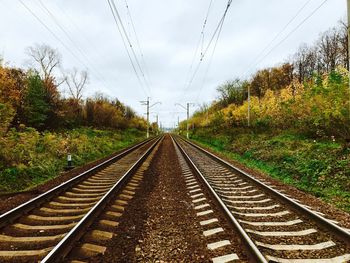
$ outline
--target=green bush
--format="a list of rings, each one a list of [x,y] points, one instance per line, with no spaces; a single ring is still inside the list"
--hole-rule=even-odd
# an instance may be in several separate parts
[[[310,139],[290,131],[285,131],[277,134],[263,133],[255,133],[255,134],[237,129],[231,129],[230,133],[223,132],[219,135],[214,133],[209,129],[197,129],[191,138],[200,143],[210,147],[250,167],[262,171],[271,176],[280,180],[285,183],[293,185],[302,190],[312,194],[346,211],[350,211],[350,153],[342,147],[342,143],[327,139],[317,140]]]
[[[19,132],[14,129],[10,130],[0,141],[0,179],[1,181],[0,192],[12,192],[27,189],[42,183],[58,175],[64,168],[66,164],[66,157],[68,153],[72,154],[74,166],[79,166],[110,154],[142,139],[143,133],[135,129],[122,131],[116,130],[100,130],[89,128],[81,128],[68,131],[54,132],[47,132],[40,133],[32,128],[24,128]]]

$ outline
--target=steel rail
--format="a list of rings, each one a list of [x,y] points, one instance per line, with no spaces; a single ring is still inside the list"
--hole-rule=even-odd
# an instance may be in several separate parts
[[[185,158],[187,162],[192,168],[212,194],[222,210],[230,221],[238,231],[244,241],[248,247],[252,255],[257,262],[265,263],[269,263],[266,259],[243,228],[238,221],[232,214],[228,208],[205,178],[201,171],[198,168],[178,142],[171,135],[171,137],[176,148],[177,146]]]
[[[157,139],[147,150],[132,166],[114,185],[89,211],[65,236],[50,252],[41,262],[42,263],[62,262],[62,261],[72,249],[75,242],[76,242],[84,235],[86,231],[93,222],[103,211],[103,210],[109,202],[115,195],[125,184],[129,178],[135,171],[144,161],[151,152],[155,147],[164,137],[158,137]]]
[[[97,165],[85,171],[65,182],[34,198],[6,212],[0,216],[0,228],[12,223],[21,216],[38,207],[44,203],[50,200],[71,187],[76,184],[83,180],[90,175],[95,172],[111,163],[120,159],[136,149],[155,139],[153,138],[141,142],[124,150],[120,153]]]
[[[314,220],[320,225],[326,228],[343,240],[346,244],[350,244],[350,233],[341,227],[321,216],[316,213],[308,208],[300,204],[292,199],[269,186],[255,178],[251,175],[228,162],[210,152],[194,143],[187,140],[179,136],[178,137],[183,141],[191,145],[226,167],[245,177],[257,185],[266,190],[298,211],[303,213],[310,217]]]

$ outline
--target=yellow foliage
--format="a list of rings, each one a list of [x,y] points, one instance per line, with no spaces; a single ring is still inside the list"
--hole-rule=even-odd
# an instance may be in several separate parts
[[[350,137],[350,128],[349,93],[347,71],[343,68],[339,68],[339,72],[335,71],[323,76],[309,81],[305,85],[294,80],[284,88],[277,91],[267,90],[261,98],[251,96],[250,103],[250,116],[252,126],[263,125],[267,127],[288,128],[292,127],[319,134],[320,130],[331,135],[337,134],[346,138]],[[218,129],[217,125],[223,125],[223,127],[238,126],[247,126],[248,102],[246,99],[242,105],[230,104],[217,112],[213,111],[217,104],[213,104],[211,108],[204,112],[195,114],[197,115],[190,120],[198,126],[211,126]]]

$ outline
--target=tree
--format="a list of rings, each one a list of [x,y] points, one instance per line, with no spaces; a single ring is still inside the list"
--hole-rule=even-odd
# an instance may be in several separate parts
[[[49,109],[50,111],[49,105],[46,100],[46,91],[43,82],[40,77],[37,73],[31,73],[28,77],[28,90],[25,99],[25,112],[27,123],[31,126],[35,128],[41,129],[43,128],[48,117]]]
[[[70,96],[75,100],[80,101],[81,101],[83,95],[83,91],[88,80],[88,75],[87,71],[81,71],[79,74],[77,69],[73,67],[73,70],[68,73],[65,79],[68,87]]]
[[[337,66],[341,64],[340,58],[341,60],[340,53],[340,34],[336,28],[332,28],[321,35],[317,45],[318,47],[319,57],[319,61],[322,66],[322,73],[330,72],[331,71],[336,69],[336,65]]]
[[[13,111],[13,116],[11,126],[17,126],[24,117],[23,114],[23,99],[25,95],[27,87],[26,82],[26,77],[25,73],[20,69],[5,67],[0,66],[0,102],[6,103],[7,105],[12,107]]]
[[[341,21],[339,22],[340,28],[340,35],[339,39],[340,43],[339,42],[340,48],[340,58],[344,67],[349,70],[350,70],[349,63],[348,41],[348,33],[347,28],[348,30],[347,23],[343,21]]]
[[[300,83],[311,78],[317,68],[317,60],[318,62],[317,52],[315,48],[307,46],[308,45],[304,44],[299,47],[299,49],[297,52],[294,56],[293,61],[294,74],[295,74],[299,82]]]
[[[35,46],[29,47],[26,50],[27,55],[31,58],[33,64],[38,66],[39,67],[38,71],[39,71],[42,79],[44,80],[51,79],[55,79],[53,75],[53,71],[61,65],[61,56],[58,50],[54,49],[49,46],[45,44],[35,44]],[[58,86],[62,84],[65,80],[64,76],[61,81],[55,84]]]
[[[271,68],[270,75],[271,89],[275,91],[279,91],[287,86],[292,82],[293,78],[293,65],[289,63],[285,63],[280,66]]]
[[[136,117],[136,114],[134,110],[129,106],[125,106],[124,115],[124,117],[128,120],[130,120]]]
[[[251,95],[258,97],[259,103],[259,105],[262,97],[263,97],[266,90],[266,86],[264,76],[262,73],[262,71],[258,71],[253,77],[251,81]]]
[[[221,107],[225,107],[233,103],[238,105],[242,104],[246,97],[245,93],[244,86],[245,81],[242,81],[238,78],[232,81],[228,81],[224,84],[218,87],[217,90],[219,94],[219,102]]]

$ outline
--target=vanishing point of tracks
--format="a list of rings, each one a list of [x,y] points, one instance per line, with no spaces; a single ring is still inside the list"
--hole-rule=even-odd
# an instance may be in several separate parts
[[[188,225],[198,224],[199,233],[203,248],[211,252],[208,257],[197,262],[211,261],[215,263],[238,262],[326,263],[350,262],[350,230],[341,227],[335,222],[283,193],[283,189],[278,189],[266,181],[253,177],[201,148],[177,136],[165,137],[168,141],[163,151],[171,145],[176,160],[172,160],[176,168],[174,180],[183,181],[183,190],[187,194],[190,205],[183,200],[177,200],[178,196],[171,197],[177,202],[187,203],[183,209],[190,209],[195,216],[188,218]],[[87,262],[91,259],[106,252],[108,241],[119,237],[113,234],[123,219],[123,214],[137,192],[143,187],[141,181],[147,182],[145,175],[152,164],[153,156],[157,154],[164,137],[160,137],[139,144],[124,151],[116,156],[39,196],[0,216],[0,262],[83,262]],[[118,258],[114,258],[112,262],[119,262]],[[105,262],[100,258],[98,262]]]

